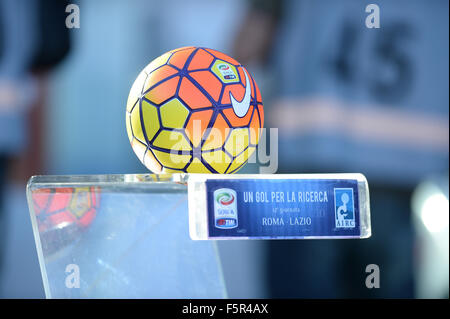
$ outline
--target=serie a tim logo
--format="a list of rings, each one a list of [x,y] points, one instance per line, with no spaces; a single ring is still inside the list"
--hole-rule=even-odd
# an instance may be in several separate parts
[[[334,188],[335,210],[335,218],[336,228],[355,228],[355,212],[354,205],[353,188]]]
[[[215,223],[215,227],[221,229],[232,229],[238,227],[237,202],[237,196],[236,191],[226,188],[221,188],[214,191],[214,205]]]

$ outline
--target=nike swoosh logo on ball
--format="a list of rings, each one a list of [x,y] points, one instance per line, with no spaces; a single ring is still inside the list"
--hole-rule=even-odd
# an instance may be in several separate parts
[[[239,102],[235,99],[230,90],[230,92],[229,92],[232,105],[233,109],[235,113],[238,117],[244,117],[247,113],[249,109],[250,105],[251,95],[251,87],[249,78],[247,73],[245,69],[243,67],[244,75],[245,73],[246,84],[245,93],[243,99]]]

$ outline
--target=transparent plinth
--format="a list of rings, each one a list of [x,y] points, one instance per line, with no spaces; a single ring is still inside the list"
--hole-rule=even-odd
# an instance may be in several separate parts
[[[27,196],[45,291],[47,298],[226,298],[226,291],[215,241],[194,241],[189,238],[187,185],[181,180],[175,182],[170,175],[147,175],[49,176],[36,176],[31,178],[27,187]]]

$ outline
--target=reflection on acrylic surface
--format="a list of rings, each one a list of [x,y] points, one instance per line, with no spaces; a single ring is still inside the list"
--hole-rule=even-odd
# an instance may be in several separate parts
[[[100,187],[65,187],[63,188],[43,188],[33,191],[32,196],[38,227],[41,238],[42,248],[44,256],[51,255],[72,242],[76,239],[78,235],[90,225],[95,217],[100,203]]]

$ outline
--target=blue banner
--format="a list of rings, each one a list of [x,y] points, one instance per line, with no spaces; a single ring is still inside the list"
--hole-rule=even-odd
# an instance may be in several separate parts
[[[360,218],[358,192],[358,182],[354,180],[313,179],[309,180],[281,179],[226,179],[222,180],[206,180],[208,216],[208,230],[210,238],[219,237],[283,238],[322,237],[360,237]]]

